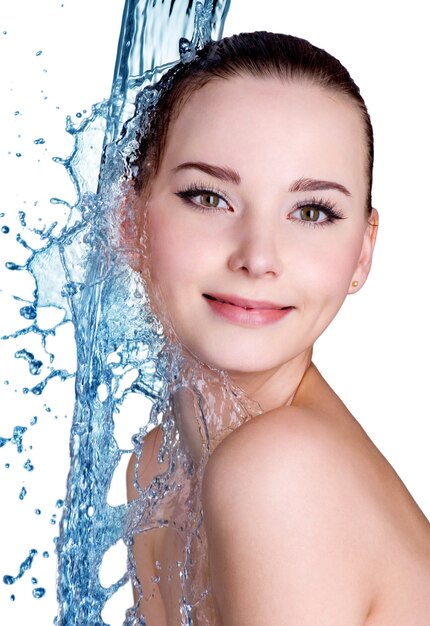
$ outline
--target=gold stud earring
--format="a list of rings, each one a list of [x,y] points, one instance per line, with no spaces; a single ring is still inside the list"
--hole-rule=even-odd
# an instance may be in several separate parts
[[[357,283],[359,282],[355,280],[352,282],[352,286],[355,287],[357,287],[359,283]]]

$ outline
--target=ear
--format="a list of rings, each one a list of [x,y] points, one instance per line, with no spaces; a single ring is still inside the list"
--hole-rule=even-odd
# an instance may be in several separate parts
[[[372,260],[379,224],[379,216],[378,211],[373,207],[371,213],[368,219],[368,224],[364,234],[363,243],[357,265],[351,280],[351,284],[348,293],[351,294],[357,292],[363,286],[366,281],[371,268]]]
[[[119,243],[121,249],[127,261],[134,271],[140,272],[142,268],[143,253],[144,213],[144,200],[136,192],[133,186],[129,185],[124,191],[118,213],[118,221]]]

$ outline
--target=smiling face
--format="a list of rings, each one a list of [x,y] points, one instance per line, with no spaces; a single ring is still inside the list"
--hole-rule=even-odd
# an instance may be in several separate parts
[[[208,364],[237,373],[271,371],[302,356],[332,320],[356,280],[361,287],[369,271],[374,235],[365,206],[367,192],[365,142],[360,114],[348,99],[305,81],[286,82],[273,78],[261,79],[245,76],[213,80],[191,95],[170,127],[161,165],[151,185],[147,208],[147,225],[151,279],[159,291],[178,338],[197,357]]]

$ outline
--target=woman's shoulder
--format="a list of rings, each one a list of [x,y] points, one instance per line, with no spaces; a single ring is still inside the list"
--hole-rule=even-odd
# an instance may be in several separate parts
[[[206,468],[203,497],[213,525],[225,540],[235,526],[246,542],[260,543],[275,561],[282,554],[297,576],[309,582],[308,592],[329,598],[334,581],[342,587],[346,605],[356,602],[362,607],[394,605],[393,591],[401,583],[404,588],[403,601],[408,607],[415,589],[423,589],[417,602],[429,601],[423,586],[430,590],[430,524],[395,471],[336,395],[322,385],[318,403],[311,398],[295,406],[283,407],[254,418],[229,435],[214,452]],[[290,580],[291,593],[301,590]],[[318,580],[312,582],[315,570],[319,572]],[[280,519],[283,530],[279,531]]]
[[[136,476],[141,488],[148,486],[156,475],[167,469],[167,463],[159,464],[157,458],[162,439],[162,431],[161,426],[156,426],[144,437],[141,453],[138,460],[135,452],[131,456],[127,468],[126,477],[128,500],[134,499],[139,496],[134,485]],[[136,475],[136,466],[137,468],[137,476]]]

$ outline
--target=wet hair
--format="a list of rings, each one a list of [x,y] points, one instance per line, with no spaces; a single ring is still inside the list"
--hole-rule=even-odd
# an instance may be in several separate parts
[[[372,186],[374,153],[372,125],[368,111],[359,89],[344,66],[333,56],[304,39],[289,35],[261,31],[240,34],[207,43],[189,62],[180,61],[151,89],[156,91],[155,103],[147,109],[147,119],[141,131],[137,156],[134,165],[136,190],[140,191],[157,172],[163,156],[170,124],[177,118],[184,104],[191,95],[215,78],[222,79],[239,76],[250,76],[258,78],[277,78],[285,81],[302,80],[342,95],[349,99],[356,107],[362,117],[366,150],[366,175],[368,180],[366,208],[370,214],[372,203]]]

